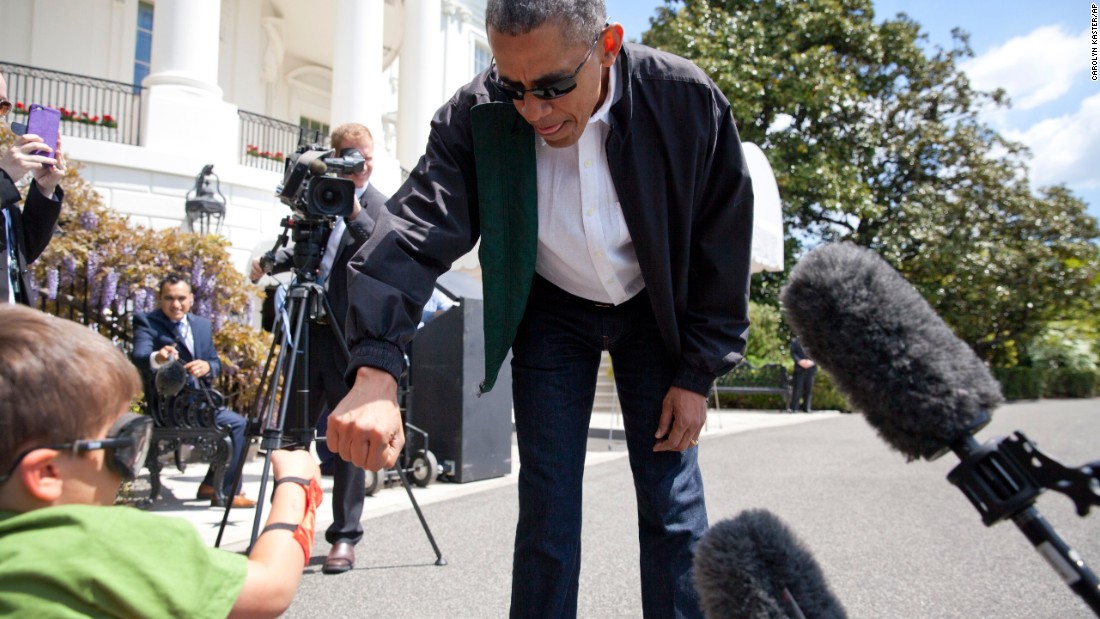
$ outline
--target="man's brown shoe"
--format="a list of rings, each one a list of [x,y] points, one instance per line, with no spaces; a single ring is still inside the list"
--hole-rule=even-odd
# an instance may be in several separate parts
[[[214,489],[212,485],[206,484],[200,484],[197,494],[197,500],[211,500],[214,496]]]
[[[254,508],[256,505],[256,501],[249,499],[242,493],[232,498],[232,508]],[[211,498],[211,505],[215,507],[225,507],[225,501],[218,501],[217,498]]]
[[[322,570],[323,574],[337,574],[347,572],[353,568],[355,561],[354,545],[351,542],[341,541],[333,545],[323,565]]]

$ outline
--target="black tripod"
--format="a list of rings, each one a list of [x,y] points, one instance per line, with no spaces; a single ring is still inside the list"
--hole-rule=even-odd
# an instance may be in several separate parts
[[[309,423],[309,324],[327,323],[340,347],[345,363],[351,358],[344,336],[323,288],[313,278],[330,230],[330,221],[292,220],[288,218],[282,222],[283,231],[274,249],[265,258],[265,270],[270,270],[275,250],[286,244],[288,232],[293,227],[295,237],[294,266],[295,282],[289,289],[284,307],[278,312],[272,330],[274,336],[259,389],[260,448],[266,453],[259,494],[261,502],[256,511],[249,546],[249,551],[259,535],[262,513],[262,498],[266,493],[273,450],[291,447],[308,448],[311,441],[323,441]],[[436,565],[447,565],[412,492],[404,471],[399,470],[399,476],[437,558]],[[286,430],[287,409],[292,397],[296,398],[300,426],[288,434]],[[215,546],[219,546],[233,503],[228,500]],[[243,457],[235,474],[240,478],[244,463]]]

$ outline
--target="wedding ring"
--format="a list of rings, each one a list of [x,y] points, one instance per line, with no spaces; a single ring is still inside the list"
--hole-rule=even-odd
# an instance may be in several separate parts
[[[691,445],[693,446],[697,446],[699,445],[699,441],[696,439],[692,439],[691,441]]]

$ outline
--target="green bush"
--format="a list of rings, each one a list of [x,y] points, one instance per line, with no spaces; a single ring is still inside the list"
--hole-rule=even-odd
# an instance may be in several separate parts
[[[760,366],[770,363],[779,363],[785,365],[790,369],[789,344],[781,338],[780,333],[781,314],[778,308],[768,305],[749,302],[749,310],[750,326],[746,347],[745,358],[755,366]]]
[[[1043,372],[1035,368],[1024,366],[1017,366],[1009,368],[993,368],[993,375],[1001,385],[1003,395],[1007,401],[1039,399],[1044,394],[1044,379]]]
[[[759,410],[785,410],[788,403],[785,396],[770,394],[752,394],[720,393],[719,397],[720,407],[726,409]],[[813,410],[835,410],[843,412],[850,412],[851,408],[842,394],[836,389],[827,373],[819,370],[814,381],[812,406]]]
[[[846,399],[835,387],[829,374],[819,369],[815,379],[812,406],[816,410],[835,410],[843,412],[851,412],[851,408]]]
[[[1095,371],[1087,369],[1075,369],[1063,367],[1044,372],[1044,381],[1043,396],[1054,398],[1090,398],[1096,393],[1097,375]]]

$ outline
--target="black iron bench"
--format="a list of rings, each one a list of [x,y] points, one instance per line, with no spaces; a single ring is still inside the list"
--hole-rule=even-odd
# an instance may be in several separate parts
[[[214,472],[212,481],[216,498],[224,502],[222,487],[232,447],[228,431],[215,423],[216,414],[224,405],[224,397],[215,389],[202,390],[185,387],[177,396],[158,398],[158,402],[151,406],[146,402],[147,413],[154,418],[154,430],[146,462],[150,486],[149,495],[142,501],[147,507],[157,500],[161,489],[160,475],[164,460],[171,458],[179,471],[184,473],[191,449],[199,451],[203,459],[209,460]]]
[[[749,394],[765,394],[783,396],[783,403],[782,410],[786,410],[790,401],[791,385],[790,374],[784,366],[779,364],[768,364],[758,367],[754,366],[747,361],[744,361],[728,373],[718,378],[714,383],[712,391],[715,408],[719,408],[719,394],[724,393]]]

